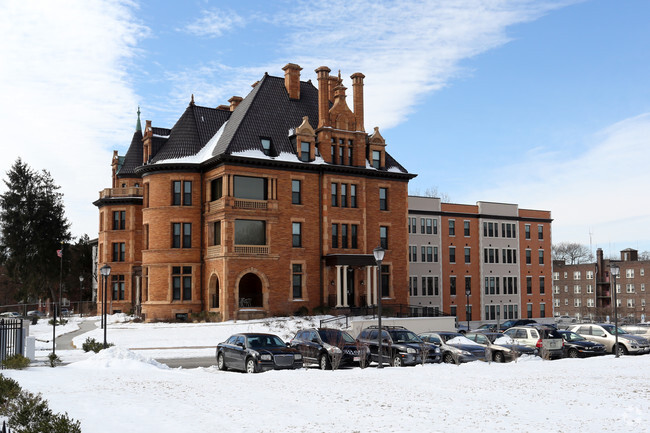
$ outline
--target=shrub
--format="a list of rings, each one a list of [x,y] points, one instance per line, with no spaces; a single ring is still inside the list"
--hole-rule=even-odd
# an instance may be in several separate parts
[[[23,369],[29,366],[30,362],[30,359],[25,357],[21,354],[15,354],[6,358],[2,363],[3,367],[9,369]]]
[[[82,345],[82,349],[86,352],[92,351],[96,353],[97,353],[104,348],[102,343],[95,340],[94,338],[88,337],[84,343]],[[107,343],[107,348],[111,347],[115,345],[112,343]]]
[[[49,363],[50,361],[50,366],[53,368],[60,364],[61,363],[61,359],[55,353],[51,353],[48,355]]]
[[[196,313],[190,313],[193,322],[217,322],[221,321],[221,314],[217,312],[212,312],[203,311]]]
[[[21,390],[21,388],[17,382],[11,378],[7,378],[0,374],[0,413],[2,413],[2,407],[9,401],[17,397]]]
[[[307,316],[309,313],[309,311],[307,307],[305,306],[301,306],[299,309],[294,312],[294,316]]]
[[[69,418],[67,414],[55,414],[49,409],[47,401],[42,398],[40,394],[36,395],[22,390],[19,394],[8,403],[5,414],[9,416],[9,424],[12,432],[17,433],[81,433],[80,422]]]
[[[56,322],[57,326],[61,326],[67,324],[68,322],[68,320],[61,318],[59,318]],[[48,322],[49,325],[53,326],[54,324],[54,319],[50,319]]]
[[[322,305],[314,308],[313,309],[313,314],[316,315],[324,315],[329,313],[330,309],[330,307],[326,305]]]

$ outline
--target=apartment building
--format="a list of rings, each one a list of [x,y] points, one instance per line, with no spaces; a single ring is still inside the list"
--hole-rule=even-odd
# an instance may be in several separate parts
[[[493,321],[520,318],[543,318],[552,316],[552,293],[548,284],[551,279],[551,216],[549,211],[520,209],[514,204],[479,202],[475,205],[443,203],[437,198],[409,196],[408,226],[409,230],[409,281],[410,303],[413,307],[422,308],[424,313],[441,312],[457,316],[460,321]]]
[[[612,260],[604,258],[602,249],[598,248],[596,256],[596,262],[581,264],[567,264],[562,261],[554,261],[553,282],[554,304],[555,316],[572,316],[578,321],[586,320],[599,321],[614,320],[614,282],[610,272],[610,266],[614,264],[619,267],[619,275],[616,279],[616,295],[618,315],[619,320],[623,322],[639,322],[647,320],[646,305],[648,298],[646,287],[650,288],[650,275],[646,275],[646,271],[650,271],[650,260],[638,260],[638,251],[630,248],[620,251],[620,260]]]
[[[100,198],[93,203],[99,208],[98,267],[111,266],[107,292],[109,312],[141,311],[146,320],[184,318],[195,312],[217,313],[223,319],[261,317],[311,311],[326,306],[342,309],[377,304],[379,282],[386,302],[408,304],[408,262],[404,247],[407,243],[407,183],[413,176],[386,152],[387,144],[377,128],[366,134],[364,124],[363,73],[352,74],[353,109],[348,106],[342,77],[330,75],[329,67],[316,68],[318,87],[300,79],[301,66],[289,63],[284,68],[284,78],[265,74],[246,97],[233,96],[227,105],[204,107],[191,102],[172,128],[158,126],[148,119],[143,131],[139,116],[129,149],[124,156],[113,153],[111,187],[100,192]],[[380,244],[386,251],[379,274],[372,252]]]

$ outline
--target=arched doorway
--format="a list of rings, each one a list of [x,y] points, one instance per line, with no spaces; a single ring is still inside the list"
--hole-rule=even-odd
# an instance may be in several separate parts
[[[220,300],[219,281],[218,276],[214,274],[210,277],[209,286],[208,284],[209,290],[209,298],[208,300],[209,308],[212,309],[220,308]]]
[[[239,286],[239,307],[245,307],[262,308],[263,306],[262,282],[258,276],[252,273],[248,273],[240,279]]]

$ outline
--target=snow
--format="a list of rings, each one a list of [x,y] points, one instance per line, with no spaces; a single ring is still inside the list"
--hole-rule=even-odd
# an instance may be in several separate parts
[[[217,323],[163,324],[122,323],[123,318],[111,317],[107,330],[108,340],[117,345],[96,354],[86,354],[83,360],[54,368],[39,366],[21,370],[5,370],[1,373],[17,380],[25,390],[42,393],[54,411],[63,412],[80,421],[83,433],[97,433],[135,430],[161,433],[183,431],[265,432],[361,432],[523,431],[531,432],[604,431],[613,432],[646,431],[650,421],[648,402],[650,398],[650,355],[614,357],[610,355],[586,359],[542,360],[538,357],[523,357],[517,362],[505,364],[478,362],[456,365],[444,364],[397,368],[353,368],[330,371],[309,368],[292,371],[272,371],[252,375],[235,372],[222,372],[215,368],[171,369],[152,360],[150,349],[165,352],[171,358],[190,348],[204,347],[214,357],[214,346],[234,332],[257,331],[276,333],[287,342],[298,328],[318,325],[318,319],[273,319]],[[94,329],[73,339],[76,344],[91,335],[98,340],[102,331]],[[57,352],[67,363],[78,350]],[[31,334],[47,334],[47,329],[34,329]],[[96,317],[83,320],[97,321]]]
[[[198,164],[208,160],[212,157],[212,153],[218,142],[228,122],[227,120],[215,134],[197,154],[188,156],[157,161],[156,164],[181,163],[194,163]]]

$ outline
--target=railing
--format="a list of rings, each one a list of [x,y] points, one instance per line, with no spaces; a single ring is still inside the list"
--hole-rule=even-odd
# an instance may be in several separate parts
[[[245,245],[235,245],[234,250],[235,254],[256,255],[269,255],[269,246]]]
[[[263,210],[265,210],[268,208],[268,204],[266,200],[261,200],[239,199],[235,199],[233,207],[239,209]]]
[[[207,254],[206,258],[214,258],[222,255],[222,247],[221,245],[217,245],[215,246],[209,246],[207,249]]]
[[[219,210],[224,209],[225,205],[225,200],[222,196],[222,198],[212,201],[208,203],[208,212],[210,213],[215,212]]]
[[[25,337],[26,337],[21,319],[0,319],[0,368],[3,368],[3,361],[12,355],[24,353]]]
[[[106,198],[123,197],[143,197],[143,187],[125,187],[123,188],[107,188],[101,191],[100,192],[100,199]]]

